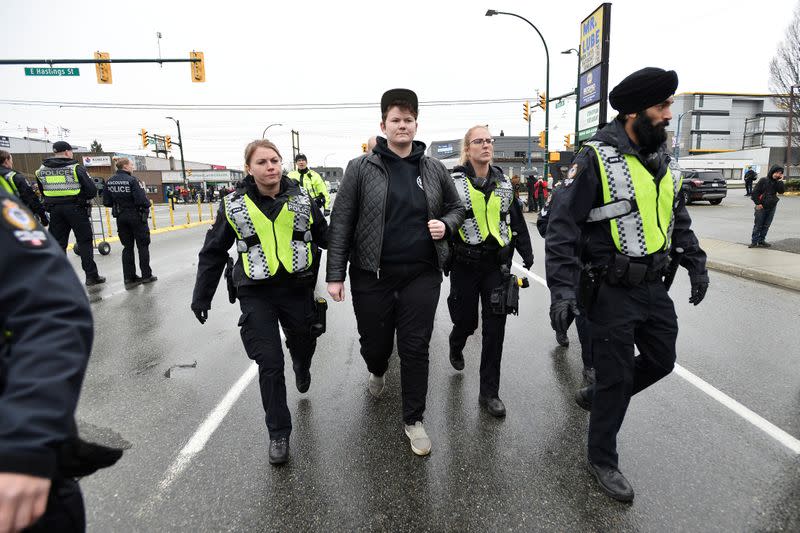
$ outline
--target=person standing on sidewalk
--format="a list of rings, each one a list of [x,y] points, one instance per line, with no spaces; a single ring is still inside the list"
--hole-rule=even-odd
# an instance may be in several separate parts
[[[520,203],[514,201],[512,184],[499,167],[492,166],[494,140],[487,127],[478,125],[468,129],[462,142],[460,164],[454,168],[452,177],[461,200],[468,215],[458,231],[452,235],[453,253],[451,272],[450,294],[447,301],[453,327],[449,336],[450,362],[454,369],[461,371],[465,365],[463,350],[469,337],[474,333],[478,325],[478,307],[481,302],[482,344],[480,364],[480,387],[478,402],[491,416],[500,417],[506,416],[506,408],[499,396],[501,363],[507,313],[505,309],[498,310],[491,304],[492,296],[507,285],[514,250],[519,251],[525,269],[530,269],[533,264],[533,252],[529,233]]]
[[[536,212],[540,212],[544,207],[548,197],[549,192],[547,182],[543,180],[541,175],[534,185],[534,194],[536,202]]]
[[[760,179],[752,190],[751,199],[755,203],[754,224],[749,248],[764,247],[771,247],[771,244],[765,241],[766,236],[773,220],[779,199],[777,195],[785,193],[784,172],[783,167],[776,165],[771,168],[766,177]]]
[[[328,293],[339,303],[345,299],[344,280],[349,259],[353,305],[360,337],[361,353],[369,371],[368,390],[375,398],[382,393],[396,332],[400,363],[404,429],[414,454],[425,455],[431,452],[431,442],[423,425],[428,383],[429,347],[442,279],[442,271],[448,261],[450,253],[447,237],[456,233],[463,222],[465,211],[448,171],[439,160],[425,155],[425,144],[414,140],[417,129],[418,103],[417,95],[409,89],[391,89],[381,97],[381,130],[387,138],[379,137],[373,151],[350,161],[344,174],[331,217],[327,266]]]
[[[112,207],[112,212],[117,221],[118,234],[123,247],[122,257],[123,275],[125,287],[128,291],[141,283],[151,283],[157,280],[150,267],[149,245],[150,241],[150,232],[147,222],[150,205],[145,192],[136,178],[132,176],[133,164],[128,158],[120,158],[115,160],[117,171],[107,182],[103,192],[103,204],[107,207]],[[134,256],[134,242],[138,251],[139,261],[142,277],[136,275],[136,266]]]
[[[105,283],[106,279],[99,275],[97,266],[93,258],[93,232],[89,211],[91,203],[97,195],[97,189],[94,182],[83,165],[79,164],[74,158],[73,150],[70,144],[64,141],[57,141],[53,146],[54,156],[45,160],[35,174],[44,200],[45,207],[50,214],[50,231],[63,250],[67,248],[70,230],[74,232],[83,270],[86,276],[85,286],[92,286]]]

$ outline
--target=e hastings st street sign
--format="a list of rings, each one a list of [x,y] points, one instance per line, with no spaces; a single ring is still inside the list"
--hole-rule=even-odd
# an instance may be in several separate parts
[[[66,67],[68,68],[60,67],[56,68],[50,67],[25,67],[25,76],[80,76],[79,68],[73,67]]]

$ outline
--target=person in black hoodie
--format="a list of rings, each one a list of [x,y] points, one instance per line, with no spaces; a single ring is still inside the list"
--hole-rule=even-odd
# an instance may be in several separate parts
[[[533,264],[533,253],[530,237],[520,203],[515,201],[512,184],[499,167],[491,166],[494,140],[487,127],[478,125],[468,130],[462,143],[461,165],[455,167],[452,176],[467,214],[464,223],[450,236],[454,249],[448,305],[453,325],[449,338],[451,366],[460,372],[465,366],[463,351],[467,340],[478,326],[478,304],[480,299],[482,324],[482,348],[481,352],[479,404],[495,417],[504,417],[507,409],[499,396],[500,368],[506,320],[506,311],[494,309],[491,302],[492,294],[507,283],[506,276],[510,270],[514,249],[522,256],[524,268],[529,269]]]
[[[45,160],[36,172],[39,188],[44,198],[44,206],[50,214],[50,230],[62,249],[66,251],[70,231],[74,231],[83,270],[86,276],[86,287],[105,283],[105,278],[99,275],[97,266],[93,259],[93,232],[88,211],[91,202],[97,195],[97,188],[83,165],[79,164],[73,157],[73,150],[70,144],[64,141],[57,141],[53,146],[54,156]]]
[[[376,397],[382,393],[396,332],[400,361],[404,428],[414,454],[423,455],[430,453],[431,442],[423,426],[428,381],[429,347],[444,268],[450,253],[446,237],[454,233],[463,221],[464,210],[449,174],[442,163],[424,155],[425,144],[414,140],[417,127],[418,101],[415,93],[407,89],[393,89],[383,94],[381,101],[382,120],[380,127],[386,138],[379,137],[373,151],[349,162],[332,211],[327,264],[328,293],[338,302],[343,300],[346,265],[350,262],[351,287],[361,346],[361,352],[370,373],[367,390]]]
[[[327,222],[317,205],[299,183],[281,174],[281,156],[276,146],[266,139],[250,142],[245,151],[245,169],[248,174],[222,202],[215,222],[207,234],[198,258],[198,270],[191,307],[200,324],[205,323],[222,272],[229,260],[228,251],[235,242],[239,256],[228,284],[239,298],[242,314],[238,323],[247,355],[258,364],[260,388],[269,436],[269,460],[271,464],[282,464],[289,460],[289,437],[292,429],[291,416],[287,405],[283,355],[279,324],[284,330],[299,393],[307,393],[311,383],[310,367],[318,336],[324,331],[320,315],[324,312],[324,299],[320,303],[313,297],[320,256],[319,248],[327,247]]]
[[[766,236],[774,217],[779,199],[777,195],[785,193],[784,168],[775,164],[770,170],[765,178],[761,178],[756,184],[752,191],[751,198],[755,204],[754,225],[749,248],[768,247],[772,245],[765,241]]]

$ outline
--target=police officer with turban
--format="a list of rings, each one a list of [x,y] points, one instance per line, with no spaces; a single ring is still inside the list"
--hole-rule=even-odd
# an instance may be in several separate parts
[[[563,187],[552,203],[545,247],[547,280],[551,293],[551,320],[555,329],[564,330],[574,316],[585,312],[591,322],[592,352],[597,382],[576,392],[576,403],[590,412],[588,443],[588,467],[604,492],[616,500],[630,502],[634,497],[634,489],[619,469],[616,439],[632,396],[671,373],[676,359],[677,316],[663,279],[672,254],[681,249],[680,264],[688,270],[691,283],[690,303],[698,305],[705,296],[709,281],[705,254],[698,244],[682,197],[680,176],[670,170],[670,157],[665,151],[666,132],[678,79],[676,72],[649,67],[630,74],[610,92],[610,103],[620,114],[586,142],[568,173]],[[582,278],[578,292],[574,286],[580,270]],[[642,352],[634,358],[634,345]]]

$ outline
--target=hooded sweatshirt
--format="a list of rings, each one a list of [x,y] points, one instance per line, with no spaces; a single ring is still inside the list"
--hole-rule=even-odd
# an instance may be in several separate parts
[[[775,164],[769,171],[766,177],[759,180],[752,191],[751,198],[756,205],[761,205],[766,209],[771,209],[777,206],[779,199],[777,195],[785,193],[785,181],[774,179],[774,174],[778,171],[784,171],[783,167]]]

